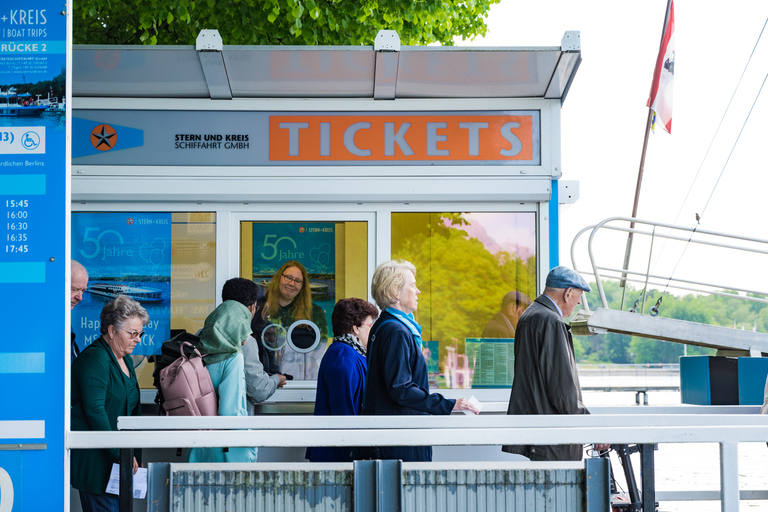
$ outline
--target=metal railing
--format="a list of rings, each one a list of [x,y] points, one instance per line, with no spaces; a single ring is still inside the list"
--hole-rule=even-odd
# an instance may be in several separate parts
[[[625,444],[690,443],[718,443],[720,448],[720,491],[679,491],[656,494],[658,500],[720,499],[724,512],[738,512],[740,498],[767,500],[768,490],[739,490],[738,445],[744,442],[768,442],[768,415],[758,415],[759,407],[686,406],[682,407],[632,407],[595,410],[593,415],[440,417],[428,416],[363,416],[345,417],[343,423],[332,417],[297,416],[261,417],[121,417],[118,421],[119,432],[68,432],[66,448],[122,448],[215,447],[225,446],[236,447],[375,446],[488,446],[510,444],[581,444],[602,443]]]
[[[768,295],[766,291],[695,279],[686,279],[673,276],[674,271],[668,275],[652,274],[652,265],[655,254],[654,248],[659,240],[666,241],[684,242],[683,255],[689,245],[724,249],[735,251],[740,254],[749,253],[766,256],[762,269],[768,267],[768,239],[755,238],[624,217],[612,217],[583,229],[575,236],[571,246],[571,258],[574,269],[581,273],[594,276],[603,308],[610,309],[601,279],[614,279],[623,283],[631,282],[640,284],[642,289],[642,304],[639,311],[644,313],[649,286],[655,286],[736,298],[744,300],[768,304],[768,299],[753,295]],[[644,270],[632,270],[628,261],[615,265],[609,265],[597,260],[595,252],[595,237],[602,231],[611,231],[627,233],[627,238],[622,241],[629,244],[630,249],[640,237],[648,237],[648,250],[646,254],[635,251],[632,256],[641,255],[648,258],[642,261]],[[576,244],[585,233],[589,233],[588,244],[588,255],[592,271],[577,266],[576,255]],[[589,312],[589,307],[585,301],[584,307]],[[726,289],[736,293],[727,293]],[[634,222],[635,227],[629,227]]]

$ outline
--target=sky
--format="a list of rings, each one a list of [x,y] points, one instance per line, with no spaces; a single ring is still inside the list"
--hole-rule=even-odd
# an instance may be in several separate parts
[[[768,229],[764,217],[768,186],[768,158],[763,154],[768,142],[768,84],[758,93],[768,72],[768,27],[755,48],[768,16],[768,0],[675,0],[675,70],[672,135],[658,127],[649,140],[637,218],[694,228],[697,213],[701,215],[700,229],[768,239]],[[561,206],[560,263],[571,266],[571,241],[581,229],[612,216],[631,216],[648,110],[646,106],[663,27],[666,0],[645,0],[641,2],[538,0],[534,2],[503,0],[490,8],[487,37],[473,41],[457,41],[458,46],[559,46],[565,31],[580,30],[582,62],[561,111],[562,180],[579,180],[580,198],[575,204]],[[677,242],[661,243],[655,242],[651,268],[654,273],[768,292],[768,255],[743,259]],[[601,249],[613,265],[620,265],[625,245],[605,237]],[[638,240],[633,250],[633,265],[647,266],[634,252],[648,253],[651,246]],[[754,54],[716,138],[716,132],[753,50]],[[577,256],[577,267],[587,266],[585,244]],[[760,265],[764,272],[754,273],[754,266]],[[755,99],[751,116],[744,123]]]

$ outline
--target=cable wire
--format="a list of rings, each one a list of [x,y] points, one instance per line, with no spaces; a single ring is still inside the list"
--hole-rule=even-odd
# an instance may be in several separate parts
[[[668,279],[662,294],[662,298],[667,290],[671,281],[689,246],[691,240],[696,232],[721,179],[726,169],[731,157],[763,89],[768,78],[767,73],[762,84],[743,123],[738,135],[734,142],[724,165],[701,213],[696,214],[696,224],[689,238],[686,242],[682,252],[675,266]],[[676,224],[681,214],[705,162],[738,90],[768,23],[768,18],[766,20],[735,89],[700,165],[674,222]],[[654,270],[666,246],[666,239],[653,266]]]

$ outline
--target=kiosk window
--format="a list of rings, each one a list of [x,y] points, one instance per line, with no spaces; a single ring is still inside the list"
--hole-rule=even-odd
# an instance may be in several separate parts
[[[517,317],[531,299],[535,299],[536,281],[536,214],[532,212],[508,212],[504,213],[392,213],[391,256],[411,261],[417,269],[417,285],[421,292],[415,318],[423,328],[424,351],[429,365],[431,386],[443,388],[488,388],[511,387],[513,372],[513,340]]]
[[[284,307],[276,316],[263,319],[261,331],[253,333],[281,372],[291,375],[298,380],[316,380],[320,362],[331,336],[331,316],[337,300],[352,297],[367,299],[368,267],[367,222],[241,222],[241,276],[253,280],[260,285],[260,294],[266,294],[273,277],[287,261],[297,261],[306,269],[308,282],[301,282],[301,290],[309,287],[313,309],[302,318],[295,318],[294,304]],[[291,286],[298,288],[297,283],[290,277]]]
[[[176,331],[182,329],[193,333],[202,328],[205,318],[216,306],[215,274],[216,262],[215,213],[200,212],[188,213],[152,212],[72,212],[71,257],[84,265],[89,274],[88,285],[81,302],[72,311],[72,327],[80,351],[100,336],[99,314],[107,302],[122,294],[139,301],[147,310],[151,321],[144,329],[146,333],[132,354],[140,386],[147,389],[153,388],[152,373],[154,366],[147,358],[160,353],[161,344]]]

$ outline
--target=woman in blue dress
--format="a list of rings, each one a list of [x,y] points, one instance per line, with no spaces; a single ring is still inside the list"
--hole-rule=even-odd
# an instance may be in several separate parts
[[[361,411],[366,381],[366,348],[368,344],[368,335],[374,321],[378,316],[377,308],[367,301],[356,298],[341,299],[336,305],[332,314],[333,341],[322,359],[318,375],[314,414],[318,416],[339,415],[358,415]],[[348,462],[352,460],[349,447],[313,447],[307,449],[306,458],[313,462]]]

